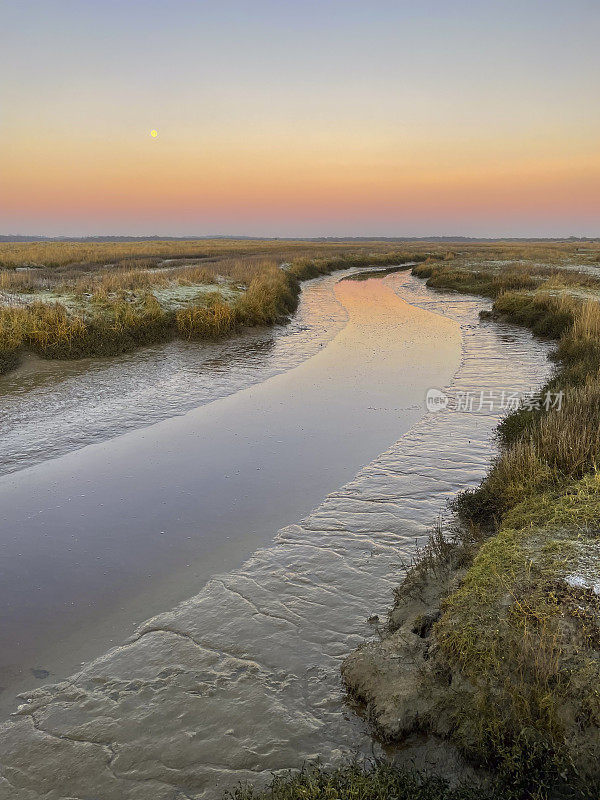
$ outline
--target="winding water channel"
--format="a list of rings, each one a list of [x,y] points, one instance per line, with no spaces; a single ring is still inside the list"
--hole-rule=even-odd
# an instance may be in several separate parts
[[[372,746],[367,728],[345,705],[339,674],[340,659],[375,631],[368,618],[386,613],[403,559],[409,559],[448,498],[481,477],[492,455],[491,436],[502,410],[424,412],[424,395],[429,387],[448,387],[448,393],[522,391],[537,387],[548,375],[547,346],[520,329],[477,320],[486,302],[432,291],[405,272],[358,282],[329,278],[312,284],[304,291],[297,333],[272,332],[269,347],[250,369],[234,353],[231,384],[220,364],[221,388],[211,385],[212,368],[190,382],[196,408],[186,411],[185,377],[176,392],[165,391],[167,413],[157,409],[137,417],[120,399],[102,431],[118,424],[129,431],[80,447],[97,427],[91,422],[72,452],[58,424],[45,429],[61,456],[45,461],[29,433],[22,452],[10,443],[9,470],[0,481],[0,501],[3,510],[1,603],[5,710],[11,710],[15,689],[63,678],[91,659],[67,681],[32,691],[19,713],[2,726],[0,738],[0,798],[97,800],[213,798],[242,778],[266,779],[271,770],[294,766],[318,755],[328,763]],[[75,393],[93,398],[88,371],[68,377]],[[161,389],[149,379],[139,392],[149,407],[160,406]],[[127,642],[97,657],[131,633],[134,623],[190,597],[177,607],[140,625]],[[124,391],[137,391],[125,378],[137,363],[131,356],[121,362]],[[31,389],[52,394],[52,381],[47,377]]]

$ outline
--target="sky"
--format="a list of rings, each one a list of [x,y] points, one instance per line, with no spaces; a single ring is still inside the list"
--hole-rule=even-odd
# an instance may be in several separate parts
[[[0,7],[0,233],[60,235],[145,234],[182,235],[233,234],[267,236],[412,236],[445,235],[500,236],[600,236],[600,1],[591,0],[221,0],[2,0]]]

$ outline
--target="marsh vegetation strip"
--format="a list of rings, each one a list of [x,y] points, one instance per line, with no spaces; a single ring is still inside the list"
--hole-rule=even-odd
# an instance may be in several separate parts
[[[546,347],[521,328],[477,321],[482,302],[450,295],[434,295],[416,279],[402,273],[377,280],[340,284],[338,290],[349,314],[349,324],[322,353],[291,372],[199,411],[203,415],[222,404],[230,431],[241,432],[233,406],[244,394],[253,400],[256,414],[243,417],[251,428],[270,429],[269,447],[257,449],[250,429],[236,445],[238,476],[227,491],[193,507],[196,539],[206,535],[204,524],[213,502],[223,511],[249,493],[267,491],[270,504],[291,490],[312,504],[314,494],[331,492],[300,524],[287,526],[236,569],[216,575],[189,601],[144,623],[128,643],[95,660],[67,682],[34,691],[20,713],[0,730],[0,751],[6,799],[17,784],[33,800],[55,790],[78,800],[96,795],[106,800],[171,800],[178,792],[186,798],[214,798],[241,779],[268,780],[270,770],[297,766],[318,756],[333,764],[354,750],[371,752],[372,740],[360,720],[345,706],[339,671],[341,660],[375,630],[367,621],[374,613],[384,618],[401,569],[400,560],[410,558],[446,498],[481,479],[492,455],[490,439],[498,414],[438,413],[422,417],[423,390],[434,384],[494,390],[507,385],[521,391],[541,384],[547,374]],[[181,449],[178,433],[201,423],[196,413],[152,429],[154,442],[162,443],[161,430],[166,430],[175,454],[160,465],[178,489],[199,481],[198,444],[194,444],[194,460]],[[147,465],[148,444],[131,434],[121,439],[121,453],[112,452],[111,463],[127,475],[126,442],[135,440],[138,460]],[[140,547],[133,518],[143,512],[139,503],[117,531],[132,552]],[[252,481],[244,443],[252,443],[253,467],[265,472],[259,481]],[[372,450],[382,453],[353,477],[357,462],[367,463]],[[64,471],[85,483],[90,469],[75,470]],[[161,520],[143,521],[146,539]],[[246,504],[243,525],[250,529],[253,515]],[[393,299],[392,290],[411,300],[410,306]],[[153,486],[153,513],[163,499]],[[223,476],[223,463],[214,461],[214,472]],[[307,450],[317,441],[311,462]],[[99,446],[99,460],[109,445]],[[260,522],[264,531],[274,520]],[[283,437],[283,450],[274,446]]]

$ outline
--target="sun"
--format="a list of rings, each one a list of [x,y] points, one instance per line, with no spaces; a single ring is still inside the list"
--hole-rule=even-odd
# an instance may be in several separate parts
[[[150,135],[152,138],[156,138],[158,135],[158,131],[154,129],[150,131]]]

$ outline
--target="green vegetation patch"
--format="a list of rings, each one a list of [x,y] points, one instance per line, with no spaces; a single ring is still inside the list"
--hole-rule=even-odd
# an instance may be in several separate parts
[[[552,521],[552,527],[523,527],[517,530],[503,526],[498,533],[483,544],[459,589],[446,599],[433,633],[439,650],[438,659],[445,660],[455,676],[452,697],[445,710],[452,722],[454,740],[473,756],[484,760],[506,778],[507,785],[527,787],[541,797],[558,783],[567,782],[578,796],[600,791],[599,765],[600,753],[600,526],[589,527],[589,516],[574,512],[564,494],[553,501],[548,497],[538,508],[538,516]],[[583,527],[560,527],[556,520],[585,517]],[[531,752],[542,754],[536,773],[531,773]],[[595,495],[591,505],[597,508],[598,499]]]
[[[507,528],[517,530],[546,526],[573,527],[597,531],[600,527],[600,473],[595,472],[578,481],[569,483],[562,492],[543,492],[532,496],[512,508],[504,517],[503,523]]]

